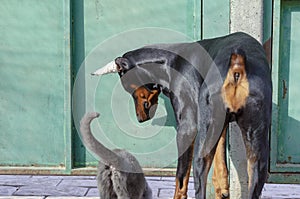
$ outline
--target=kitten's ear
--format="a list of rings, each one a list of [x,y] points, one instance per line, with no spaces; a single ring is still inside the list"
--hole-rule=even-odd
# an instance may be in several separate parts
[[[119,57],[115,59],[115,62],[118,67],[118,71],[120,72],[121,71],[125,71],[130,69],[131,67],[131,66],[128,59],[123,57]]]

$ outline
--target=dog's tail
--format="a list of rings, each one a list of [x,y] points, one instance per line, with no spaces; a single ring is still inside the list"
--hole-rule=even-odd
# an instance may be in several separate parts
[[[245,78],[246,78],[246,55],[243,49],[239,47],[235,48],[234,48],[231,54],[229,68],[228,74],[232,75],[226,78],[230,78],[231,83],[234,84],[238,84],[239,80]]]
[[[89,149],[99,157],[100,157],[105,164],[110,165],[119,166],[120,161],[119,160],[120,157],[115,153],[109,149],[107,148],[96,139],[93,135],[91,131],[90,125],[93,119],[97,118],[100,114],[96,112],[88,112],[90,113],[86,113],[80,122],[80,129],[82,140],[86,147]]]

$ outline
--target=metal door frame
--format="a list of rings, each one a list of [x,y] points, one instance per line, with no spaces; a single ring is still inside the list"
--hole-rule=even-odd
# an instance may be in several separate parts
[[[270,149],[271,147],[270,156],[270,175],[268,181],[276,183],[300,183],[300,173],[293,171],[294,168],[288,165],[281,164],[277,162],[278,146],[278,136],[280,132],[280,128],[279,109],[280,102],[279,101],[282,96],[283,89],[283,85],[279,78],[280,74],[280,70],[281,56],[280,57],[281,40],[282,6],[283,0],[274,0],[273,13],[273,38],[272,45],[273,43],[272,50],[272,70],[273,92],[273,103],[272,124],[270,138]]]

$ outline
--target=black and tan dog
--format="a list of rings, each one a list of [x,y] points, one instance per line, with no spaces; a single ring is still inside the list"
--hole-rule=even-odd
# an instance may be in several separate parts
[[[132,95],[135,101],[137,118],[141,123],[151,118],[155,112],[158,96],[161,92],[169,97],[176,117],[177,131],[178,163],[176,177],[176,187],[174,198],[179,199],[187,198],[188,183],[192,161],[194,160],[193,166],[196,195],[196,199],[205,198],[207,176],[211,165],[214,159],[214,168],[213,181],[216,192],[216,198],[229,198],[228,175],[225,158],[226,130],[229,122],[236,121],[241,130],[246,148],[248,161],[249,191],[248,199],[259,198],[267,176],[269,151],[268,140],[268,133],[270,128],[272,87],[271,83],[270,70],[263,48],[255,39],[244,33],[235,33],[228,36],[191,43],[167,44],[148,46],[125,53],[122,57],[117,58],[111,63],[93,73],[93,75],[99,75],[111,72],[118,72],[124,89]]]

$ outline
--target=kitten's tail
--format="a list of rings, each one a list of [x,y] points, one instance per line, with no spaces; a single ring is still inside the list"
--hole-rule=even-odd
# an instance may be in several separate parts
[[[105,164],[117,166],[119,165],[119,156],[99,142],[93,135],[91,131],[90,125],[93,119],[97,118],[100,114],[96,112],[88,112],[90,113],[86,113],[80,122],[80,129],[82,140],[86,147],[89,149],[104,161]]]

